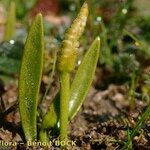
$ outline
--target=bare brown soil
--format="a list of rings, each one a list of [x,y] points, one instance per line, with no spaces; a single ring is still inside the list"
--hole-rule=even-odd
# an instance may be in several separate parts
[[[139,115],[143,113],[147,106],[146,102],[136,98],[135,110],[129,111],[128,87],[124,84],[125,85],[118,84],[113,82],[101,89],[98,84],[102,84],[102,81],[97,83],[97,79],[101,77],[101,71],[97,70],[97,74],[94,81],[89,93],[82,108],[75,118],[71,122],[69,128],[69,136],[70,140],[75,141],[76,146],[70,146],[66,149],[81,150],[109,150],[122,149],[124,143],[127,139],[127,131],[135,127]],[[1,118],[0,127],[0,140],[7,142],[15,141],[20,144],[17,146],[5,148],[0,145],[0,149],[36,149],[45,149],[47,148],[33,147],[26,147],[23,143],[24,138],[20,123],[20,119],[19,114],[17,102],[17,85],[13,83],[3,88],[2,84],[1,82],[2,96],[1,105],[0,110],[1,108],[0,120]],[[150,121],[148,121],[135,137],[133,141],[133,145],[134,149],[145,150],[150,149]],[[58,147],[52,147],[51,149],[61,149]],[[54,91],[55,87],[51,89]],[[55,84],[52,86],[56,86]]]

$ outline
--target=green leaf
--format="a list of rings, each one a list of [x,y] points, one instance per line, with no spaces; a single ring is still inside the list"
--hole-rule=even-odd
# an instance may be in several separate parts
[[[15,2],[11,1],[8,12],[6,26],[4,36],[4,40],[8,41],[11,40],[14,34],[15,30],[16,16],[16,11]]]
[[[55,126],[59,119],[59,115],[60,105],[59,100],[60,102],[60,94],[57,94],[55,98],[50,106],[48,111],[44,117],[43,120],[41,128],[43,129],[47,129],[51,128]]]
[[[91,85],[94,75],[96,68],[97,63],[99,55],[100,45],[100,39],[101,38],[97,37],[92,44],[84,57],[84,58],[81,64],[78,69],[72,84],[71,86],[71,90],[69,102],[69,113],[68,111],[69,116],[69,120],[71,120],[75,115],[78,111],[83,103],[86,96]],[[49,129],[54,127],[59,119],[59,109],[55,109],[58,108],[60,102],[58,101],[60,100],[58,96],[53,102],[50,107],[47,113],[44,117],[43,120],[42,129]],[[55,121],[57,122],[54,122]]]
[[[33,22],[33,23],[31,27],[26,41],[22,59],[19,82],[19,105],[21,118],[23,130],[27,141],[32,141],[36,140],[37,131],[36,122],[36,117],[38,101],[38,97],[40,86],[42,74],[43,62],[43,48],[44,50],[43,24],[42,15],[38,14]]]
[[[70,97],[69,104],[69,120],[71,120],[76,114],[79,110],[88,92],[92,82],[96,68],[97,63],[99,55],[100,45],[100,39],[98,36],[94,41],[90,47],[88,51],[84,57],[84,58],[81,64],[78,69],[72,84],[71,87]]]
[[[40,133],[39,135],[41,143],[42,142],[46,142],[48,141],[47,130],[48,129],[53,128],[55,126],[59,119],[60,109],[60,102],[59,104],[60,100],[60,94],[57,94],[55,98],[50,106],[48,111],[45,115],[42,122]]]

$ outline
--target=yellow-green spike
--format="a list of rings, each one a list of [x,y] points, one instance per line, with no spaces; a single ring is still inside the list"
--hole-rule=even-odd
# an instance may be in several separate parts
[[[58,55],[57,65],[57,69],[60,71],[64,71],[69,72],[73,70],[74,68],[77,54],[77,50],[79,46],[79,39],[83,32],[85,27],[88,15],[88,6],[86,2],[85,2],[81,8],[79,13],[77,17],[73,22],[70,28],[66,31],[62,45]]]

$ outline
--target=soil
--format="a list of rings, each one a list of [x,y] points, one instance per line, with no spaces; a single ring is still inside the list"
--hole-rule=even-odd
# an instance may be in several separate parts
[[[69,139],[75,142],[75,146],[70,146],[66,149],[79,150],[109,150],[122,149],[124,143],[127,139],[127,131],[135,127],[139,116],[143,113],[147,106],[146,102],[136,98],[135,108],[131,111],[129,107],[128,91],[128,87],[124,84],[117,84],[111,83],[104,88],[100,89],[98,84],[102,84],[103,79],[100,77],[103,77],[102,72],[97,68],[97,73],[88,95],[82,107],[74,119],[70,122],[69,129]],[[22,149],[32,149],[41,150],[47,148],[35,147],[27,147],[23,144],[24,138],[21,126],[20,125],[20,118],[18,109],[17,98],[17,84],[10,84],[3,88],[2,83],[1,84],[1,88],[3,92],[1,94],[2,98],[0,107],[1,111],[0,118],[1,119],[0,126],[0,141],[10,142],[11,141],[16,141],[19,146],[5,147],[0,146],[0,150],[3,149]],[[139,130],[139,133],[134,137],[133,141],[133,145],[134,149],[145,150],[150,149],[150,121],[147,121],[143,128]],[[48,149],[61,149],[57,146]],[[53,93],[56,85],[54,84],[51,92]],[[98,79],[101,80],[101,82],[98,82]]]
[[[93,150],[99,150],[97,149],[105,150],[109,150],[122,149],[123,144],[127,139],[127,131],[128,129],[132,129],[135,125],[137,120],[137,118],[142,112],[146,106],[144,102],[138,101],[136,103],[136,107],[135,111],[130,114],[129,111],[129,102],[126,95],[127,91],[125,87],[121,85],[110,85],[106,90],[102,91],[94,90],[96,89],[91,89],[91,91],[89,95],[86,100],[82,110],[74,120],[71,124],[71,133],[70,135],[71,139],[77,141],[77,143],[78,149]],[[146,126],[148,126],[148,122],[145,127],[139,131],[139,135],[137,135],[134,139],[134,148],[139,150],[144,149],[149,149],[149,142],[148,131]]]
[[[135,126],[136,125],[140,115],[145,111],[148,106],[148,102],[143,100],[142,100],[140,96],[135,98],[135,105],[133,109],[130,108],[129,99],[129,94],[128,96],[129,89],[128,84],[117,79],[112,75],[111,71],[103,70],[97,66],[96,74],[93,83],[82,107],[73,120],[70,122],[68,132],[68,137],[71,141],[75,142],[75,146],[68,146],[67,149],[70,150],[122,150],[124,145],[128,138],[128,131],[132,131]],[[18,106],[18,91],[17,80],[13,81],[13,82],[6,85],[0,79],[0,150],[60,150],[59,146],[51,146],[50,148],[34,147],[29,147],[24,144],[25,140],[20,121],[20,118]],[[46,3],[45,7],[43,4],[43,0],[39,0],[39,4],[38,2],[33,9],[29,14],[30,16],[34,16],[39,9],[44,15],[49,17],[45,17],[46,20],[60,26],[64,22],[70,20],[62,16],[57,18],[57,14],[59,14],[61,9],[59,5],[58,0],[55,0],[55,6],[52,1],[51,5],[46,5],[48,0],[44,0]],[[145,122],[144,126],[140,129],[132,141],[133,149],[138,150],[150,150],[150,119]],[[58,91],[58,85],[56,84],[58,80],[56,76],[52,85],[51,89],[43,106],[42,105],[43,112],[47,110],[51,100]],[[136,0],[134,5],[138,6],[138,10],[140,14],[144,16],[149,14],[149,5],[150,1],[146,0]],[[105,9],[102,11],[104,14],[104,19],[107,23],[111,18],[111,14],[115,11],[113,7],[110,9]],[[45,93],[45,89],[48,81],[48,76],[43,76],[43,82],[41,86],[41,94]],[[0,4],[0,24],[5,22],[5,12],[2,6]],[[4,29],[4,26],[0,25],[0,40],[2,41]],[[140,62],[142,62],[144,66],[149,66],[149,60],[143,63],[143,57],[139,57],[141,58]],[[12,141],[11,146],[4,146],[3,147],[3,143],[8,144]],[[54,137],[55,142],[58,139]],[[14,146],[12,146],[13,144],[18,144]],[[139,84],[143,84],[142,82]]]

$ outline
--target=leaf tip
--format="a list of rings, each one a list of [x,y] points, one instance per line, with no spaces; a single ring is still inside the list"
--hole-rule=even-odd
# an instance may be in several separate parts
[[[99,36],[95,38],[97,39],[95,40],[100,41],[100,37]]]
[[[35,20],[36,20],[42,23],[43,21],[43,17],[41,13],[38,13],[36,16]]]
[[[36,16],[40,18],[42,18],[42,13],[38,13]]]
[[[88,4],[86,0],[83,4],[84,7],[88,7]]]
[[[95,40],[95,42],[98,46],[99,48],[100,46],[100,41],[101,41],[99,36],[97,36]]]

